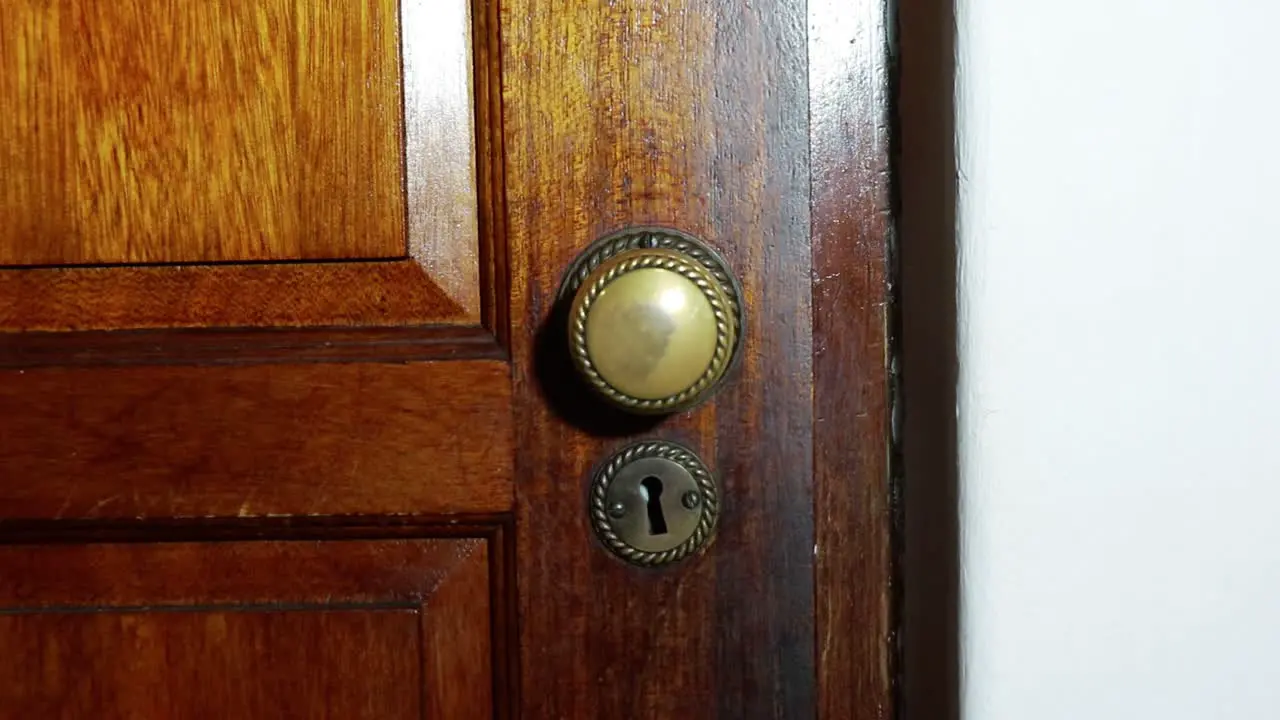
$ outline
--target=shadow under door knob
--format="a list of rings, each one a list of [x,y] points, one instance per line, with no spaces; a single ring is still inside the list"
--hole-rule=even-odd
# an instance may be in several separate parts
[[[732,366],[742,343],[741,294],[724,261],[700,240],[667,229],[643,228],[624,231],[595,241],[575,262],[561,288],[562,298],[569,300],[569,351],[575,365],[590,386],[608,400],[626,410],[639,413],[672,413],[693,407],[711,395]]]

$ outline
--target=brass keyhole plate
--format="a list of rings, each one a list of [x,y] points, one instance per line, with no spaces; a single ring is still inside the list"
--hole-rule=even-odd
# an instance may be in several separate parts
[[[650,441],[630,445],[611,456],[596,472],[591,485],[589,511],[594,530],[605,548],[621,559],[639,566],[659,566],[683,560],[707,545],[713,535],[719,516],[719,494],[713,475],[692,451],[678,443]]]

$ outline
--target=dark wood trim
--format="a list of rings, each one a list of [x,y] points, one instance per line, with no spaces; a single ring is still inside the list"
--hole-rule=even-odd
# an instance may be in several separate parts
[[[359,540],[472,537],[498,541],[510,534],[513,519],[510,513],[464,513],[460,514],[383,516],[235,517],[74,520],[6,520],[0,527],[0,545],[25,544],[144,543],[171,542],[217,542],[267,540]]]
[[[886,720],[896,715],[897,623],[894,482],[891,474],[893,397],[891,377],[891,189],[889,9],[885,0],[809,1],[810,53],[814,347],[814,493],[817,555],[818,717],[824,720]]]
[[[421,328],[382,328],[356,329],[340,328],[118,331],[98,331],[79,333],[22,333],[0,336],[0,369],[150,365],[241,365],[275,363],[348,362],[408,362],[434,360],[506,360],[507,352],[488,329],[447,325]]]
[[[517,410],[517,489],[524,708],[526,717],[749,718],[812,719],[816,709],[812,464],[810,207],[806,16],[804,1],[659,3],[653,8],[572,0],[509,0],[503,7],[504,90],[512,271],[513,356]],[[676,228],[704,239],[723,255],[742,283],[747,317],[742,361],[712,403],[673,417],[630,423],[590,403],[567,358],[564,315],[557,315],[556,295],[563,274],[579,251],[609,231],[642,224]],[[584,509],[591,468],[624,443],[647,438],[679,441],[697,452],[720,479],[723,513],[717,536],[706,552],[677,566],[648,571],[627,566],[598,547]]]
[[[502,348],[510,348],[510,314],[509,302],[510,270],[509,247],[506,233],[505,158],[503,147],[500,22],[498,0],[471,0],[473,50],[475,74],[473,88],[476,111],[477,200],[479,205],[481,319],[483,326],[491,332]]]
[[[519,642],[519,604],[516,596],[517,588],[516,536],[513,515],[500,515],[486,526],[492,533],[488,535],[491,566],[490,582],[493,614],[492,625],[495,629],[493,640],[494,666],[495,720],[510,720],[520,717],[521,699],[521,657]]]

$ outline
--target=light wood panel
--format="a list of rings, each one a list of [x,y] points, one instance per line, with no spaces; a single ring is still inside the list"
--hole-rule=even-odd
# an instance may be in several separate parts
[[[192,364],[208,365],[231,364],[338,362],[409,362],[433,360],[505,360],[508,354],[484,328],[433,326],[419,329],[389,328],[342,330],[320,328],[291,331],[164,331],[67,333],[14,333],[0,341],[0,369],[34,369],[54,366],[73,367]]]
[[[0,160],[8,175],[0,186],[0,346],[6,332],[189,328],[397,327],[482,324],[498,337],[505,337],[506,244],[501,234],[503,197],[496,29],[486,5],[473,19],[469,0],[390,0],[332,5],[276,0],[201,3],[190,14],[172,0],[129,0],[123,3],[50,3],[22,0],[0,7],[0,59],[24,72],[0,73],[0,106],[16,109],[0,119]],[[120,38],[143,17],[164,18],[168,12],[182,17],[136,47],[122,47]],[[77,19],[102,26],[83,47],[71,44],[70,24]],[[89,146],[84,132],[109,125],[118,129],[117,145]],[[94,188],[87,205],[75,199],[89,177],[119,185]],[[85,225],[85,207],[111,222]]]
[[[403,124],[396,0],[330,4],[285,0],[186,3],[175,0],[123,0],[101,3],[12,0],[0,6],[0,69],[0,149],[5,175],[0,191],[0,265],[187,262],[338,258],[404,257]]]

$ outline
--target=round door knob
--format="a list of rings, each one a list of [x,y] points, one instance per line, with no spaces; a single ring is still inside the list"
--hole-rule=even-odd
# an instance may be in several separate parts
[[[574,264],[560,292],[570,302],[568,332],[571,357],[588,384],[605,398],[626,410],[642,413],[668,413],[690,408],[708,397],[726,375],[739,351],[742,325],[740,293],[723,260],[703,242],[671,230],[641,229],[626,231],[597,240]]]

